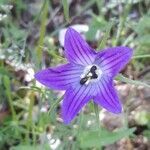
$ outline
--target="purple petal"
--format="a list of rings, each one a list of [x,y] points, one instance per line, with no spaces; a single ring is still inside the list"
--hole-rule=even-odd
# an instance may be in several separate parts
[[[68,60],[73,63],[84,65],[88,65],[93,63],[95,59],[96,54],[93,50],[86,42],[81,36],[78,32],[71,28],[68,28],[67,32],[66,30],[65,41],[65,47],[64,45],[65,50],[65,54]]]
[[[76,88],[72,88],[66,91],[65,96],[63,102],[62,109],[62,113],[63,119],[66,124],[69,124],[71,121],[77,114],[81,109],[92,97],[91,95],[91,91],[94,90],[92,85],[84,86],[78,86],[77,84]]]
[[[41,83],[46,86],[50,88],[52,88],[60,90],[65,90],[72,85],[75,84],[80,81],[80,75],[82,74],[83,70],[83,66],[80,65],[66,64],[55,68],[50,68],[40,71],[39,72],[35,74],[35,78]]]
[[[100,65],[101,69],[107,74],[112,75],[110,76],[114,76],[123,69],[124,66],[128,63],[131,58],[132,54],[132,49],[128,48],[129,47],[125,47],[119,46],[121,47],[117,47],[109,48],[98,53],[97,56],[96,60],[95,61],[96,64]]]
[[[99,83],[98,85],[97,83],[97,89],[98,87],[99,91],[95,97],[94,100],[96,103],[103,107],[107,110],[113,113],[121,113],[122,109],[122,107],[117,94],[113,85],[112,80],[111,80],[106,77],[102,77],[100,82]]]

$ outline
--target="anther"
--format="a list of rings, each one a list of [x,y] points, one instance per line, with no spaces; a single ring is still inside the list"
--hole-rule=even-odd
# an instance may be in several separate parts
[[[94,74],[96,69],[97,71],[97,67],[95,65],[91,67],[90,72],[93,73],[94,71]]]
[[[92,75],[91,79],[95,79],[99,77],[98,76],[95,71],[97,70],[97,67],[95,65],[91,67],[90,71],[92,74]]]
[[[85,77],[80,80],[80,84],[83,85],[86,83],[89,78],[87,77]]]
[[[98,76],[96,73],[93,73],[91,79],[95,79],[99,77]]]

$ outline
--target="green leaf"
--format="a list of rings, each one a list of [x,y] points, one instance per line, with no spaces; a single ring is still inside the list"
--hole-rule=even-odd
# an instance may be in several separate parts
[[[135,116],[135,120],[137,124],[142,125],[147,125],[150,121],[150,113],[144,110],[138,112],[136,112]]]
[[[0,75],[2,75],[11,76],[9,72],[6,68],[2,67],[0,67]]]
[[[93,15],[93,20],[91,21],[91,25],[89,26],[89,30],[86,34],[87,39],[91,41],[93,41],[94,38],[95,40],[95,36],[97,32],[97,30],[104,31],[107,29],[110,24],[108,24],[106,20],[105,20],[101,17]]]
[[[143,133],[144,137],[145,135],[150,141],[150,130],[145,130]]]
[[[132,135],[135,130],[135,128],[127,129],[124,128],[119,130],[120,131],[114,132],[110,132],[103,128],[101,131],[101,135],[100,133],[99,135],[97,130],[82,132],[80,135],[80,144],[81,148],[89,148],[94,147],[98,148],[102,146],[109,145],[107,144],[112,144],[117,141],[125,137],[129,137],[127,136]]]
[[[140,35],[136,40],[137,43],[142,45],[149,46],[150,46],[150,42],[149,38],[150,40],[150,35],[148,34],[143,35],[142,36]]]
[[[12,112],[13,120],[16,121],[16,113],[13,105],[13,101],[11,95],[11,90],[10,86],[11,86],[9,77],[5,75],[3,78],[3,81],[5,89],[6,96],[7,96],[11,111]]]
[[[36,51],[37,49],[37,65],[39,62],[39,67],[40,65],[39,61],[40,63],[42,59],[42,48],[44,43],[44,39],[46,31],[47,17],[49,9],[47,8],[49,8],[49,4],[47,0],[45,1],[44,2],[43,11],[41,15],[41,22],[40,31],[40,35],[38,41]]]
[[[116,77],[116,81],[117,80],[131,84],[138,86],[143,86],[149,88],[150,88],[150,85],[147,84],[142,81],[133,80],[125,77],[121,74],[120,74]]]
[[[36,150],[34,149],[39,150],[38,146],[24,145],[18,145],[20,146],[13,147],[9,150]]]
[[[136,26],[133,27],[133,28],[138,34],[142,36],[142,35],[147,34],[149,34],[150,32],[150,18],[147,14],[147,16],[142,17]]]
[[[147,54],[143,55],[136,55],[131,58],[134,59],[145,58],[149,58],[150,56],[150,54]]]
[[[108,26],[107,26],[105,34],[100,43],[101,44],[99,44],[97,49],[101,49],[105,47],[108,39],[110,35],[110,30],[111,32],[112,27],[114,24],[114,22],[112,22],[108,24],[110,25]]]
[[[4,82],[4,85],[7,91],[10,91],[10,81],[9,77],[5,75],[3,78]]]
[[[69,5],[67,0],[62,0],[64,13],[65,18],[68,23],[69,21]]]

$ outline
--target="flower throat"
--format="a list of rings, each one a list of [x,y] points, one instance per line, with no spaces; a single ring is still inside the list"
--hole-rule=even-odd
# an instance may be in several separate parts
[[[80,83],[81,85],[88,84],[91,79],[97,79],[98,77],[98,75],[96,73],[97,68],[94,64],[90,69],[90,71],[84,76],[86,77],[81,78]]]

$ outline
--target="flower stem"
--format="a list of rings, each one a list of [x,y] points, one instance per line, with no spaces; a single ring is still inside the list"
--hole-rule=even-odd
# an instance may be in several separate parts
[[[99,115],[99,109],[97,104],[95,102],[94,104],[94,108],[96,119],[98,130],[100,134],[101,128]]]
[[[92,103],[94,104],[94,109],[96,117],[97,126],[98,130],[98,135],[101,136],[101,128],[99,114],[99,109],[97,104],[96,103]],[[99,149],[101,150],[102,148],[102,146],[100,146]]]

